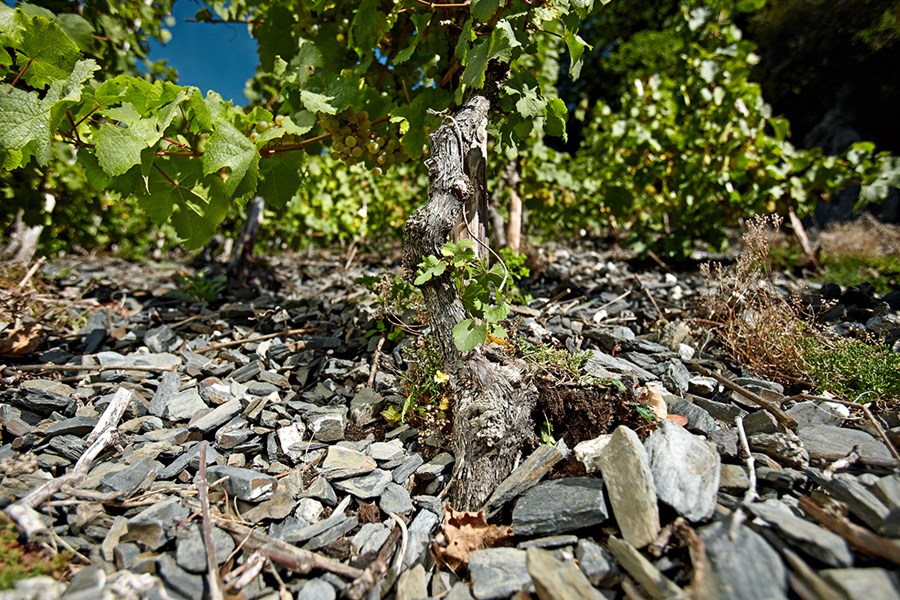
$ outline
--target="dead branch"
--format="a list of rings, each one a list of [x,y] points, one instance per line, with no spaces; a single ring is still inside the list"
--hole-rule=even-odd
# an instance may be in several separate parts
[[[852,523],[845,517],[832,514],[822,508],[808,497],[801,497],[798,504],[805,514],[827,529],[841,536],[853,547],[867,553],[890,561],[896,565],[900,565],[900,545],[887,538],[878,535],[861,526]]]

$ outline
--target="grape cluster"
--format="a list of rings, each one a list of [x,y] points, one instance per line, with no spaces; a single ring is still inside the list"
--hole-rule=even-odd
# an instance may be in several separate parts
[[[373,132],[367,111],[358,113],[346,112],[339,115],[326,115],[321,119],[321,123],[326,132],[331,134],[331,156],[336,160],[341,160],[349,165],[364,161],[376,176],[382,175],[384,168],[401,160],[400,145],[396,135],[390,131]]]

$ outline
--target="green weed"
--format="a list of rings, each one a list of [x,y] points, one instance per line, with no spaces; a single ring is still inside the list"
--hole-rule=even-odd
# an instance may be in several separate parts
[[[16,581],[43,575],[48,575],[60,580],[72,556],[65,552],[50,556],[42,550],[33,550],[21,544],[14,525],[4,520],[0,522],[0,590],[13,588]]]
[[[824,342],[820,339],[801,338],[798,342],[808,375],[813,379],[821,390],[826,390],[852,400],[864,403],[877,399],[900,398],[900,353],[893,352],[885,345],[844,338]]]
[[[227,285],[227,277],[223,274],[213,276],[209,276],[203,270],[192,276],[188,275],[176,274],[175,279],[180,288],[169,293],[170,296],[181,300],[189,301],[197,301],[208,303],[218,300],[225,289]]]

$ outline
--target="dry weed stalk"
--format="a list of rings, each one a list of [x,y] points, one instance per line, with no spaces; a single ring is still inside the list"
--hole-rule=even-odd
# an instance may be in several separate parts
[[[777,215],[755,217],[747,222],[746,231],[743,237],[744,249],[732,267],[726,268],[722,264],[702,265],[701,271],[711,286],[706,299],[709,319],[718,324],[717,332],[727,354],[759,375],[783,382],[795,381],[791,375],[804,372],[804,363],[796,341],[802,337],[818,336],[809,321],[803,318],[799,309],[792,301],[779,292],[774,283],[770,255],[770,243],[773,231],[777,234],[783,219]]]

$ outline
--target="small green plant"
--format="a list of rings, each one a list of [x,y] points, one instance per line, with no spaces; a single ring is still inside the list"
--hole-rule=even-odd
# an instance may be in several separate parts
[[[885,345],[855,339],[841,338],[824,342],[818,339],[803,338],[799,340],[799,345],[808,375],[815,381],[819,389],[838,394],[849,400],[865,403],[878,399],[900,398],[900,354],[893,352]]]
[[[431,414],[437,419],[444,419],[447,407],[444,396],[444,388],[450,380],[450,375],[442,371],[443,363],[439,347],[431,336],[420,336],[406,350],[406,357],[411,366],[404,378],[404,385],[406,396],[402,405],[393,405],[382,411],[382,416],[390,423],[405,422],[412,416],[426,421]]]
[[[839,256],[823,255],[822,262],[824,273],[817,279],[846,287],[853,286],[863,283],[871,283],[877,293],[884,294],[896,289],[900,280],[900,257],[894,256],[867,256],[853,255]]]
[[[72,557],[68,552],[62,552],[53,556],[49,556],[42,550],[32,550],[20,543],[15,526],[3,519],[0,523],[0,590],[13,588],[16,581],[23,579],[44,575],[48,575],[60,579],[67,565]]]
[[[550,372],[555,376],[562,379],[577,382],[583,378],[583,368],[590,356],[589,352],[579,352],[574,354],[563,348],[554,348],[545,344],[533,344],[524,339],[517,337],[512,340],[516,356],[522,358],[535,365],[541,370]]]
[[[392,342],[398,342],[415,329],[404,316],[410,314],[414,316],[414,321],[424,322],[423,310],[424,306],[421,291],[416,287],[404,281],[401,277],[394,274],[385,273],[377,276],[362,276],[355,281],[365,286],[367,290],[374,295],[377,312],[374,326],[366,332],[367,337],[382,336]]]
[[[210,277],[205,272],[201,271],[194,276],[178,274],[174,277],[180,287],[169,294],[171,296],[181,300],[190,301],[199,301],[205,303],[217,301],[225,289],[227,284],[227,277],[223,274],[216,275]]]
[[[457,291],[468,316],[453,327],[454,344],[459,352],[468,352],[489,339],[505,340],[508,336],[505,328],[500,323],[509,315],[510,307],[507,295],[506,285],[509,281],[509,272],[501,261],[489,267],[476,257],[474,244],[470,239],[457,242],[447,242],[441,249],[441,257],[426,256],[419,265],[414,284],[420,286],[433,279],[449,272],[456,283]]]

